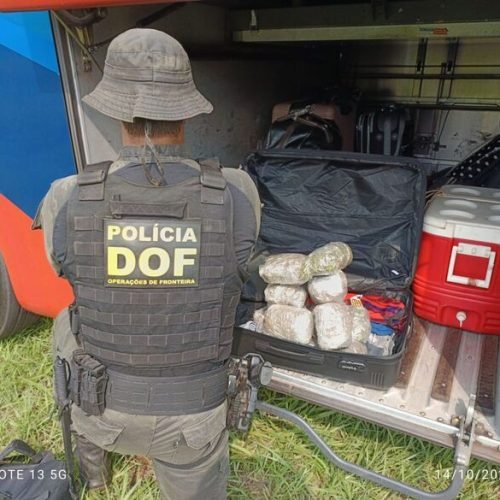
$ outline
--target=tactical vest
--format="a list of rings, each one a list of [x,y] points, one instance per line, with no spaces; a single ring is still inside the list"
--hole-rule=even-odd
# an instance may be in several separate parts
[[[221,403],[225,392],[225,363],[230,354],[236,307],[239,301],[241,285],[233,241],[233,201],[219,166],[201,163],[200,174],[176,185],[138,185],[126,179],[117,172],[107,174],[109,164],[89,168],[78,176],[78,188],[74,190],[68,205],[66,251],[62,271],[73,287],[75,302],[72,308],[72,329],[77,335],[84,351],[104,365],[112,375],[114,394],[108,392],[106,406],[129,412],[169,414],[172,400],[169,386],[179,399],[189,398],[199,383],[203,385],[203,401],[198,405],[194,403],[191,411],[200,411]],[[130,395],[117,396],[117,386],[123,392],[163,392],[157,402],[146,401],[147,408],[141,408],[142,395],[138,395],[137,408],[130,408]],[[181,403],[178,412],[184,413],[185,409]]]

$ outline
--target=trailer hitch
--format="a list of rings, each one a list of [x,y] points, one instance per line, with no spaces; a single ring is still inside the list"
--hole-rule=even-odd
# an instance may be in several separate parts
[[[291,423],[302,430],[312,443],[316,445],[325,457],[334,465],[349,473],[359,477],[416,499],[450,500],[457,497],[467,476],[467,472],[471,456],[474,437],[474,411],[476,396],[471,394],[465,416],[461,416],[455,439],[454,470],[450,475],[452,479],[447,489],[435,493],[427,492],[347,461],[338,456],[304,419],[292,412],[257,399],[258,387],[268,384],[272,377],[272,367],[263,361],[262,357],[256,354],[248,354],[240,360],[234,360],[233,371],[230,376],[230,405],[228,423],[230,428],[245,432],[249,430],[253,414],[255,410],[279,417]]]

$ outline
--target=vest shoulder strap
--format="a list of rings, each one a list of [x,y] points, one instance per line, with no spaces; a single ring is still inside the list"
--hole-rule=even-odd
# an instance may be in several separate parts
[[[109,169],[112,163],[111,160],[85,166],[84,170],[77,175],[77,182],[79,190],[79,201],[100,201],[104,199],[104,184],[108,174]]]
[[[216,204],[220,205],[224,204],[224,191],[227,185],[226,180],[222,174],[220,163],[218,159],[208,159],[200,161],[200,181],[202,186],[201,195],[201,202],[208,204]]]

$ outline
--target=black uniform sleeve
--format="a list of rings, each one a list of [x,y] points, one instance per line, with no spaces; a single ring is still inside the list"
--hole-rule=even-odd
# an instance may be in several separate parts
[[[253,182],[245,171],[234,169],[222,169],[226,178],[233,198],[234,208],[234,217],[233,226],[235,250],[238,263],[244,275],[246,272],[246,266],[251,257],[254,246],[256,242],[260,227],[260,202],[257,190]]]

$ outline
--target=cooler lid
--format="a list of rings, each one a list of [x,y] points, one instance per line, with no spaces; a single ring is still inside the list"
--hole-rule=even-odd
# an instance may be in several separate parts
[[[440,192],[441,196],[444,196],[469,200],[480,200],[484,202],[500,203],[500,189],[453,184],[449,185],[445,185],[440,188]]]
[[[494,189],[459,186],[447,187],[448,189],[436,196],[431,203],[426,212],[424,222],[424,232],[448,238],[454,238],[496,244],[500,244],[500,195],[500,191]]]
[[[246,159],[245,168],[257,185],[263,205],[261,229],[256,249],[273,253],[294,252],[307,254],[331,241],[341,241],[351,245],[354,261],[347,269],[350,286],[360,291],[368,289],[401,289],[409,286],[413,278],[420,240],[423,220],[426,179],[416,160],[409,158],[314,150],[273,150],[255,152]]]

